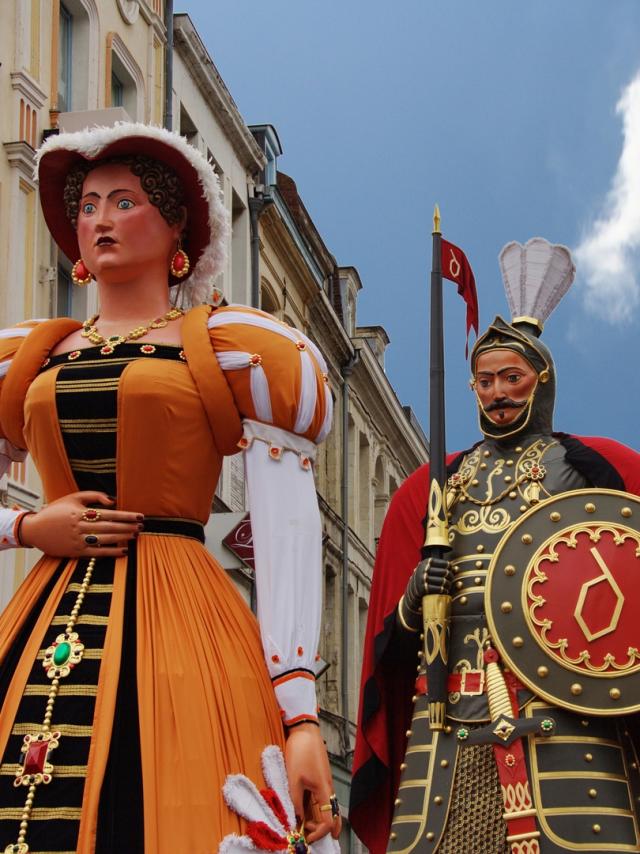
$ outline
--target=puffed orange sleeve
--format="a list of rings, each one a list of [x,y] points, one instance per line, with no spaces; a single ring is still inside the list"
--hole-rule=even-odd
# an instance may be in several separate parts
[[[243,435],[239,445],[243,448],[255,556],[258,614],[265,656],[285,725],[318,720],[315,682],[322,599],[322,529],[312,468],[317,444],[326,437],[332,422],[332,399],[328,383],[326,364],[316,345],[300,332],[257,310],[239,306],[231,306],[214,310],[208,322],[213,349],[228,382],[242,418]]]
[[[325,360],[314,343],[299,331],[263,312],[243,306],[230,306],[214,310],[208,323],[215,353],[231,387],[242,417],[274,426],[298,435],[316,444],[325,438],[330,428],[332,415],[332,403]]]

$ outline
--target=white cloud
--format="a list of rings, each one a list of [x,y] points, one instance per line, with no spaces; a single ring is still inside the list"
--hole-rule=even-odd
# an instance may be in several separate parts
[[[621,155],[605,203],[603,216],[595,220],[575,252],[578,272],[582,285],[587,309],[617,324],[630,321],[640,305],[640,71],[623,91],[615,111],[622,116],[623,130],[623,143]]]

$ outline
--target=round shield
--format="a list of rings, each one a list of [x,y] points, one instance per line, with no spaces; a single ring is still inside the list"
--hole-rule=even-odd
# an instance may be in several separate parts
[[[491,562],[487,578],[486,609],[490,633],[507,666],[536,694],[561,708],[603,716],[640,711],[640,498],[627,493],[602,489],[573,490],[550,498],[526,512],[501,539]]]

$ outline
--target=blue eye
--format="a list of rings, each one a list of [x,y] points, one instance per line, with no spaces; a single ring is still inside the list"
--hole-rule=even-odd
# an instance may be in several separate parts
[[[117,203],[117,208],[123,210],[129,209],[134,207],[134,203],[130,199],[122,198]]]
[[[96,207],[94,203],[89,202],[82,204],[82,213],[86,214],[90,214],[95,212],[96,211]]]

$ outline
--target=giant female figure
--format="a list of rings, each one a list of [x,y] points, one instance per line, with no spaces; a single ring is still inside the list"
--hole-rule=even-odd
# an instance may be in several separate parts
[[[227,226],[216,178],[208,163],[179,136],[141,125],[121,125],[51,138],[39,153],[40,193],[46,220],[59,246],[75,261],[75,279],[96,279],[101,312],[83,324],[69,319],[25,323],[0,334],[0,429],[5,459],[21,459],[28,450],[41,474],[47,505],[32,516],[5,510],[0,515],[3,547],[34,546],[45,552],[0,619],[0,850],[11,852],[126,852],[210,854],[226,834],[241,833],[246,824],[228,808],[221,794],[226,775],[239,772],[263,787],[260,757],[266,745],[284,748],[293,803],[301,817],[304,789],[318,802],[317,821],[306,825],[308,842],[339,830],[328,762],[317,724],[314,673],[321,593],[320,528],[312,470],[315,443],[326,435],[332,414],[324,360],[309,339],[255,309],[203,306],[223,262]],[[223,456],[244,449],[256,555],[260,628],[226,575],[203,546],[203,534]],[[186,312],[172,307],[170,285],[182,304],[196,306]]]

